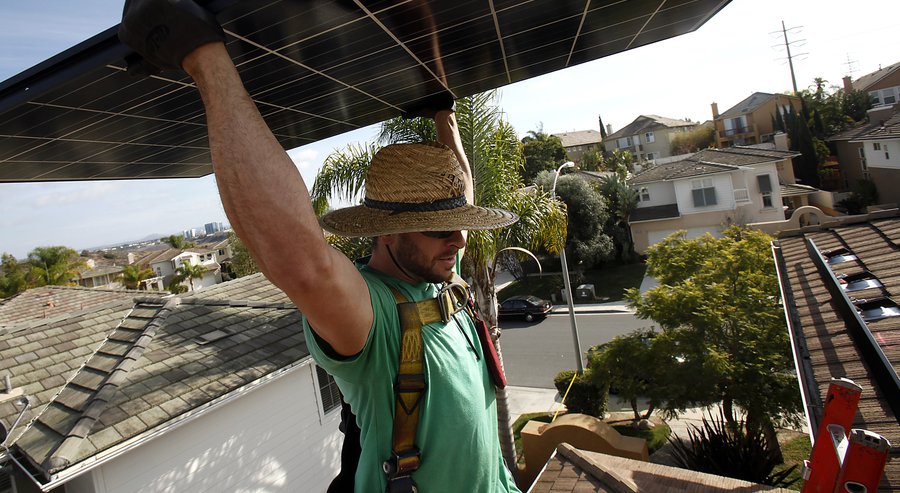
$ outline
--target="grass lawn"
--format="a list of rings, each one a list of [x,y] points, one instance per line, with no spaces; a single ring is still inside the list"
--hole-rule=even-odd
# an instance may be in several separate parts
[[[803,460],[810,458],[811,448],[809,436],[803,435],[782,444],[781,448],[785,463],[775,468],[775,472],[781,471],[795,464],[799,466],[789,475],[787,479],[798,479],[798,481],[790,486],[789,489],[800,491],[803,484],[801,477]]]
[[[570,273],[570,279],[573,289],[582,284],[593,284],[597,299],[587,300],[575,298],[574,303],[595,303],[599,301],[615,301],[623,299],[624,289],[632,287],[639,287],[647,267],[644,263],[608,266],[600,270],[586,271],[583,276],[576,278],[575,273]],[[556,295],[557,299],[555,303],[560,304],[559,294],[564,285],[562,273],[550,273],[540,276],[529,276],[522,280],[513,282],[498,293],[498,299],[502,301],[511,296],[523,294],[531,294],[547,300],[553,300],[552,295]]]
[[[666,439],[671,431],[668,425],[658,425],[650,430],[638,430],[631,427],[629,422],[621,422],[611,423],[612,427],[622,435],[643,438],[647,441],[649,452],[651,454],[666,443]],[[515,422],[512,427],[514,436],[517,460],[518,463],[524,463],[524,459],[520,435],[522,429],[528,421],[535,420],[543,422],[550,423],[553,415],[545,412],[522,414]]]

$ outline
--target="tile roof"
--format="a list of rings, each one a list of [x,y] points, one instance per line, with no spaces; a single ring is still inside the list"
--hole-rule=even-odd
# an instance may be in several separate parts
[[[620,493],[624,492],[663,493],[674,491],[734,492],[759,492],[766,491],[786,493],[790,490],[761,485],[741,480],[692,471],[675,467],[612,456],[600,453],[580,450],[564,443],[558,447],[556,453],[552,456],[532,487],[530,493],[572,493],[589,492]]]
[[[166,261],[170,261],[181,253],[183,252],[183,250],[171,248],[163,250],[152,251],[142,258],[136,260],[135,263],[149,265],[153,263]]]
[[[842,296],[832,296],[827,284],[834,283],[818,269],[807,246],[807,238],[822,252],[845,248],[854,253],[858,258],[831,265],[831,272],[850,275],[869,271],[882,283],[882,287],[872,287],[847,294],[858,300],[885,297],[900,301],[900,219],[895,211],[870,216],[867,221],[852,224],[824,226],[784,234],[777,242],[776,256],[789,317],[789,324],[796,348],[801,387],[805,394],[811,425],[815,428],[821,419],[822,403],[832,378],[846,377],[862,387],[863,391],[857,413],[854,418],[853,428],[863,428],[882,435],[892,443],[891,458],[879,491],[900,491],[900,428],[896,409],[892,408],[891,400],[897,401],[896,389],[884,388],[877,378],[878,365],[865,355],[864,342],[853,329],[856,318],[845,304]],[[900,368],[900,317],[888,317],[864,323],[892,366],[894,377]]]
[[[235,391],[308,358],[298,310],[260,274],[217,285],[191,296],[168,298],[139,298],[108,309],[13,334],[16,338],[0,337],[0,373],[12,373],[14,386],[21,386],[36,402],[36,413],[26,429],[16,433],[15,449],[46,476],[60,472],[98,454],[111,454],[122,442],[138,440],[185,417],[187,412],[210,406]],[[11,403],[0,405],[0,416],[8,423],[14,420],[15,410]]]
[[[599,145],[601,141],[601,132],[594,130],[584,130],[582,131],[577,131],[558,133],[551,135],[558,137],[564,147],[570,147],[582,145],[596,144]]]
[[[741,166],[748,166],[787,159],[800,155],[798,152],[755,148],[751,147],[734,147],[722,149],[705,149],[691,155],[679,161],[669,162],[648,167],[633,177],[632,184],[638,184],[674,180],[731,171]]]
[[[860,77],[860,78],[852,82],[853,89],[866,91],[869,87],[894,71],[900,68],[900,62],[898,62],[893,64],[883,67],[878,70]]]
[[[633,136],[651,130],[659,128],[673,128],[699,125],[695,122],[669,118],[656,115],[639,115],[635,120],[621,129],[607,136],[607,140],[613,140],[624,137]]]
[[[743,100],[719,115],[716,120],[736,117],[753,112],[758,106],[759,106],[776,96],[775,94],[760,92],[755,92]]]
[[[135,296],[147,296],[149,291],[122,290],[61,286],[46,286],[38,288],[32,288],[0,302],[0,334],[23,324],[37,324],[70,316],[76,313],[92,310],[99,306],[114,302],[127,301],[131,302]]]
[[[895,112],[891,117],[882,123],[878,122],[874,128],[864,134],[857,137],[857,140],[881,140],[896,139],[900,138],[900,112]]]

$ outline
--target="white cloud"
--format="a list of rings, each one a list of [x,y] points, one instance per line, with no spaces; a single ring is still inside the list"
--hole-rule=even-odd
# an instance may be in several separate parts
[[[111,195],[123,189],[119,182],[93,182],[88,184],[61,184],[46,190],[35,197],[33,205],[37,207],[56,207],[74,204],[85,205],[89,205],[93,202],[104,201],[108,199]]]

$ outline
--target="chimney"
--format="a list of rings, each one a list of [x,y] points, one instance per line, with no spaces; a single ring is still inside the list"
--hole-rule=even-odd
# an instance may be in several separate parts
[[[715,120],[719,117],[719,113],[717,103],[713,102],[711,105],[713,120]]]
[[[853,89],[852,85],[851,76],[848,75],[843,77],[843,88],[845,93],[850,93]]]
[[[607,133],[608,134],[612,134],[613,132],[613,128],[610,123],[606,125]]]
[[[773,138],[776,150],[782,150],[786,151],[789,150],[788,137],[786,133],[778,131],[780,132],[775,133]]]

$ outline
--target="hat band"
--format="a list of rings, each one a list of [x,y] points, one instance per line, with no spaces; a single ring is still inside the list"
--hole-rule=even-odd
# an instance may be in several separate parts
[[[414,212],[423,212],[456,209],[467,204],[465,196],[459,196],[446,199],[442,199],[431,202],[421,203],[389,202],[366,198],[364,201],[364,205],[370,208],[393,211],[391,213]]]

